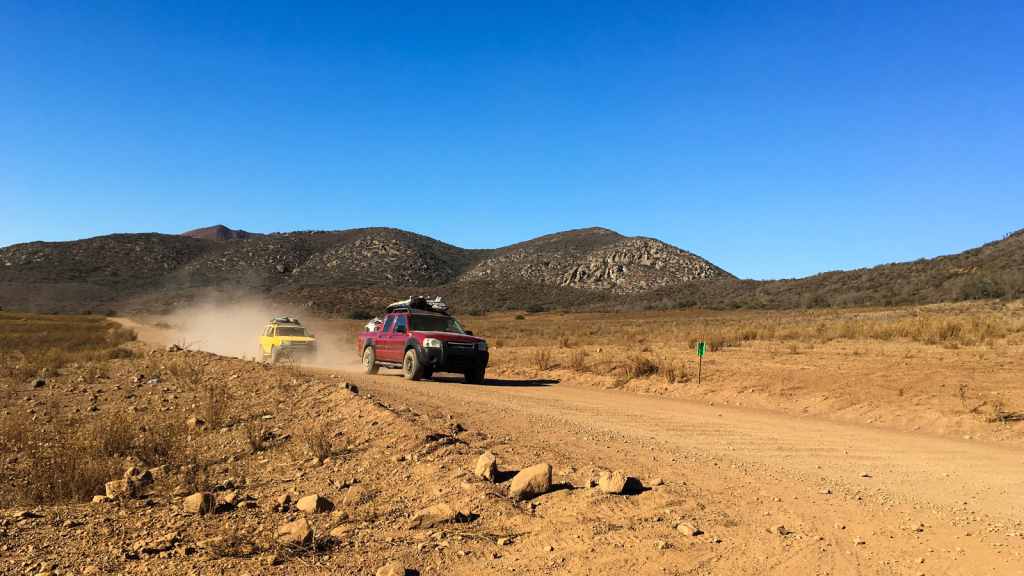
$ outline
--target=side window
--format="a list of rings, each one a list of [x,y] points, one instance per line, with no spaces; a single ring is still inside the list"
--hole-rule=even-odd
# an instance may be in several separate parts
[[[381,330],[381,333],[389,332],[394,321],[395,317],[393,316],[388,316],[386,319],[384,324]]]
[[[269,336],[271,331],[271,327],[267,326],[269,327],[266,327],[263,335],[265,336]]]
[[[406,316],[402,315],[400,317],[399,315],[395,324],[395,332],[398,332],[398,328],[402,326],[403,332],[407,332]]]

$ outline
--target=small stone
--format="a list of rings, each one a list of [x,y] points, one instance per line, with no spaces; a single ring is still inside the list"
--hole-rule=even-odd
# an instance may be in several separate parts
[[[342,502],[344,506],[349,507],[358,506],[362,501],[364,490],[361,485],[354,485],[348,489]]]
[[[211,513],[215,510],[216,504],[215,496],[211,493],[207,492],[193,493],[182,501],[182,508],[185,512],[202,515]]]
[[[277,498],[276,502],[282,507],[292,505],[297,499],[297,495],[291,493],[287,493]]]
[[[662,486],[664,485],[664,481],[659,477],[654,477],[649,480],[649,485],[652,486]]]
[[[654,548],[657,550],[664,550],[669,548],[670,546],[667,542],[663,541],[656,541],[652,544],[654,544]]]
[[[410,523],[409,528],[421,528],[419,529],[431,528],[439,524],[453,522],[457,516],[450,506],[446,504],[439,504],[421,510],[415,513]]]
[[[509,496],[514,500],[527,500],[546,493],[550,491],[551,487],[551,479],[552,467],[546,463],[542,463],[521,471],[513,478],[509,490]]]
[[[684,535],[693,537],[704,533],[693,525],[688,523],[681,523],[677,528],[678,531]]]
[[[126,480],[117,480],[105,483],[106,497],[112,500],[127,499],[132,497],[134,492],[132,484]]]
[[[89,576],[102,574],[99,568],[95,566],[90,565],[83,570],[83,574]]]
[[[92,502],[98,504],[106,503],[110,500],[109,497],[102,495],[97,495],[93,497]]]
[[[376,570],[376,576],[406,576],[407,571],[404,565],[400,563],[390,563]]]
[[[332,538],[338,539],[342,539],[351,536],[352,532],[351,528],[347,526],[338,526],[330,531],[329,534]]]
[[[601,491],[606,494],[621,494],[626,486],[627,476],[620,471],[615,471],[610,474],[606,472],[602,473],[599,479],[598,484]]]
[[[194,417],[186,420],[186,425],[190,428],[197,428],[206,424],[204,420]]]
[[[261,564],[268,566],[275,566],[280,564],[280,560],[277,555],[270,554],[272,555],[266,555],[261,558]]]
[[[543,549],[543,551],[548,552],[553,552],[554,550],[555,549],[551,546],[545,546]]]
[[[334,504],[330,501],[322,497],[318,494],[314,494],[300,499],[296,505],[297,509],[308,514],[315,514],[329,512],[335,508]]]
[[[45,386],[46,382],[43,380],[38,380],[33,383],[33,388],[40,388]]]
[[[149,473],[154,480],[163,478],[169,475],[169,465],[162,465],[161,466],[155,467],[148,470]]]
[[[476,466],[475,473],[477,477],[490,482],[495,482],[498,471],[497,463],[495,455],[489,451],[487,451],[479,457]]]
[[[313,540],[314,534],[312,529],[308,523],[303,517],[297,520],[279,527],[277,534],[277,538],[281,543],[291,545],[309,545]]]
[[[769,528],[768,531],[769,533],[776,534],[782,536],[789,534],[789,532],[784,525],[777,525]]]

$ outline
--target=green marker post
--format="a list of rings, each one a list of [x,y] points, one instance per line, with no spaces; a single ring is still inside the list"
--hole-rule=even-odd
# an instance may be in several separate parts
[[[697,343],[697,350],[699,362],[698,365],[698,387],[701,385],[702,359],[705,354],[706,347],[705,342],[702,341]]]

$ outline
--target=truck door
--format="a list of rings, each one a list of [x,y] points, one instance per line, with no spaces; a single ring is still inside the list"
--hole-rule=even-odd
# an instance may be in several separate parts
[[[393,362],[403,362],[405,344],[408,338],[407,333],[408,332],[406,315],[397,315],[392,331],[392,336],[390,342]]]
[[[375,333],[373,337],[375,352],[379,361],[390,361],[387,355],[390,350],[390,334],[394,319],[394,315],[388,315],[385,319],[380,331]]]

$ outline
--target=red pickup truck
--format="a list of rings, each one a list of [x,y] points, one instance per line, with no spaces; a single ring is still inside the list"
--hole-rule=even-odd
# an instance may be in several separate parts
[[[361,356],[364,374],[376,374],[380,367],[402,369],[406,379],[417,381],[423,378],[429,378],[436,372],[456,373],[463,374],[467,383],[478,384],[483,382],[489,357],[486,341],[465,330],[455,319],[443,313],[407,308],[387,314],[379,331],[364,331],[359,334],[357,353]]]

